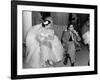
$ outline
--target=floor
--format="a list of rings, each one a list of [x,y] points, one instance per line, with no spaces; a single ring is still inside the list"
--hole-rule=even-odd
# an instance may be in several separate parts
[[[81,45],[81,47],[80,51],[76,52],[76,59],[75,66],[88,66],[89,54],[87,46],[83,45]],[[67,65],[65,65],[64,66],[63,61],[60,62],[55,64],[54,67],[61,67],[65,66],[70,66],[70,61],[68,61]]]
[[[81,43],[81,47],[80,51],[76,52],[76,61],[74,66],[88,66],[89,55],[88,48],[88,47],[82,44]],[[65,67],[63,66],[67,67],[65,66],[71,66],[69,59],[67,65],[65,65],[63,64],[63,60],[53,65],[53,67]],[[51,65],[51,67],[52,67],[52,66]]]

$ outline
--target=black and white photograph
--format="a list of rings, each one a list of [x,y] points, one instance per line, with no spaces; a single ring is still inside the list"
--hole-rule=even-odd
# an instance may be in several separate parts
[[[39,77],[38,74],[41,77],[52,77],[52,75],[64,76],[69,75],[82,74],[96,74],[97,72],[97,67],[96,69],[97,63],[96,57],[97,53],[96,48],[97,43],[95,42],[97,39],[96,32],[97,26],[96,21],[96,6],[88,5],[74,5],[71,8],[71,4],[67,4],[47,3],[49,4],[43,3],[33,2],[29,2],[19,1],[21,2],[16,1],[12,1],[12,16],[13,14],[12,21],[12,34],[13,40],[12,40],[16,45],[17,46],[13,45],[12,49],[15,49],[11,51],[16,53],[11,55],[13,56],[12,60],[12,68],[13,66],[12,73],[12,78],[14,78],[14,74],[20,76],[24,76],[24,78],[29,77]],[[60,73],[62,73],[63,74],[58,74]],[[46,75],[49,74],[51,75]]]
[[[65,67],[72,66],[70,67],[79,66],[89,66],[90,62],[89,64],[90,58],[89,60],[90,54],[89,48],[90,44],[90,25],[89,18],[90,20],[89,14],[81,14],[73,13],[49,12],[45,12],[27,11],[23,11],[22,14],[22,20],[23,40],[23,68],[39,68],[58,67]]]

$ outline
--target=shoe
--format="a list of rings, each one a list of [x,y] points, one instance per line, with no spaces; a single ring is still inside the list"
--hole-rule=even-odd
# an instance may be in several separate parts
[[[88,61],[88,66],[90,66],[90,63]]]
[[[67,62],[64,61],[63,64],[66,65],[67,65]]]
[[[71,66],[74,66],[74,63],[71,63]]]

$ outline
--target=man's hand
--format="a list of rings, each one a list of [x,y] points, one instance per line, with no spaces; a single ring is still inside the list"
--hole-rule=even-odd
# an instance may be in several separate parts
[[[71,31],[76,34],[78,37],[78,32],[75,30]]]

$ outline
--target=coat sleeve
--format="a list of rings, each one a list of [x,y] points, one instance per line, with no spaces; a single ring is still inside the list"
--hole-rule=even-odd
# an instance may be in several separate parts
[[[80,34],[76,35],[75,34],[76,40],[77,41],[81,41],[81,37],[78,35]]]

